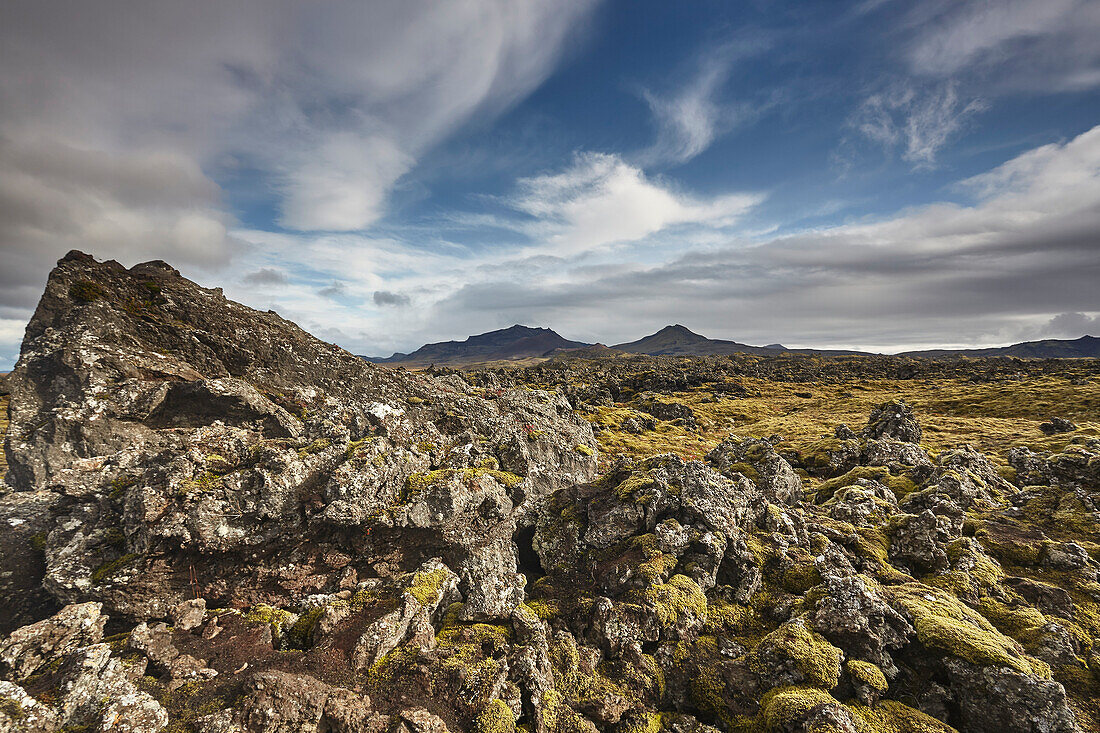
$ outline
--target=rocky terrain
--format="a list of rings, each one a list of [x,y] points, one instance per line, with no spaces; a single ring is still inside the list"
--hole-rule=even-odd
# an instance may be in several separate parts
[[[587,352],[522,369],[411,372],[377,366],[313,338],[276,314],[253,311],[190,282],[161,261],[125,268],[71,252],[52,273],[9,382],[8,489],[0,498],[0,581],[9,612],[0,618],[0,731],[390,732],[689,733],[760,731],[1067,733],[1100,729],[1100,368],[1096,362],[741,355],[686,359]]]

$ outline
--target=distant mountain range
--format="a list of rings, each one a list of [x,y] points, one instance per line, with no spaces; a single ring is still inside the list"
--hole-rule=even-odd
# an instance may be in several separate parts
[[[711,339],[691,331],[685,326],[677,324],[665,327],[653,334],[636,341],[616,345],[609,348],[629,353],[639,353],[653,355],[686,356],[707,355],[720,355],[740,353],[774,355],[785,352],[794,353],[810,353],[832,355],[845,355],[858,354],[864,352],[803,349],[788,349],[778,343],[761,347],[748,345],[733,341]]]
[[[711,339],[696,333],[680,324],[665,327],[653,334],[634,341],[610,346],[568,340],[549,328],[533,328],[520,325],[469,337],[464,341],[451,341],[428,344],[409,354],[397,353],[389,357],[362,357],[375,363],[411,366],[445,365],[457,366],[490,362],[548,358],[575,350],[577,356],[594,356],[613,352],[675,356],[692,356],[738,354],[778,355],[784,353],[831,355],[871,355],[867,352],[837,350],[789,349],[779,344],[752,346],[734,341]],[[1006,356],[1025,358],[1100,358],[1100,338],[1084,336],[1074,340],[1049,339],[986,349],[912,351],[900,355],[919,358],[985,357]]]
[[[1100,358],[1100,338],[1086,335],[1077,339],[1069,340],[1048,339],[1044,340],[1024,342],[1002,347],[979,349],[949,350],[931,350],[904,352],[904,356],[937,358],[961,356],[974,357],[994,357],[999,356],[1023,358]]]
[[[451,341],[426,344],[410,354],[396,353],[389,358],[371,357],[362,357],[375,363],[413,365],[447,365],[515,360],[551,356],[557,351],[587,347],[587,343],[567,340],[549,328],[534,328],[518,325],[470,337],[463,341]]]

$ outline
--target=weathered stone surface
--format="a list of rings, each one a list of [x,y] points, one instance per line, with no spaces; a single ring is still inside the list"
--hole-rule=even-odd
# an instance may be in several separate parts
[[[0,733],[54,733],[59,727],[56,712],[48,706],[41,703],[29,694],[20,686],[8,681],[0,680]]]
[[[220,721],[207,723],[207,730],[240,730],[249,733],[300,733],[325,730],[334,733],[380,733],[390,724],[390,718],[370,711],[370,700],[348,690],[329,686],[310,676],[271,671],[256,674],[249,680],[243,697],[232,713]]]
[[[50,618],[16,630],[0,643],[0,673],[18,681],[35,674],[53,659],[75,652],[79,648],[100,643],[103,637],[103,628],[108,618],[101,613],[101,604],[92,602],[67,606]]]
[[[919,444],[922,433],[921,427],[914,416],[912,407],[900,399],[877,406],[871,413],[866,426],[862,431],[862,436],[868,439],[888,439],[910,443]]]
[[[517,520],[532,511],[549,491],[595,475],[592,431],[560,395],[509,388],[487,398],[458,378],[443,379],[381,368],[312,337],[275,314],[254,311],[188,281],[162,262],[147,263],[128,269],[75,252],[58,262],[28,329],[20,360],[12,375],[11,430],[5,448],[11,467],[7,479],[16,490],[47,489],[61,499],[45,543],[45,588],[62,601],[100,600],[113,609],[141,618],[164,617],[173,606],[192,596],[190,572],[204,591],[224,597],[265,598],[278,604],[296,601],[292,586],[311,593],[327,589],[332,569],[324,560],[333,526],[363,538],[353,549],[358,567],[377,562],[386,551],[386,534],[407,527],[425,531],[419,547],[407,545],[406,568],[439,554],[461,571],[464,593],[478,596],[474,575],[494,574],[501,587],[511,584],[516,571],[509,545]],[[518,599],[500,588],[481,603],[480,614],[506,614]],[[285,562],[269,562],[265,551],[294,544],[301,548]]]
[[[10,680],[0,682],[0,730],[21,731],[86,730],[119,731],[123,733],[155,733],[167,726],[168,714],[153,697],[135,687],[126,666],[113,656],[109,645],[100,642],[107,618],[101,614],[98,602],[67,606],[49,619],[16,630],[0,644],[0,672]],[[27,686],[37,677],[50,679],[54,688],[46,698],[49,704],[29,697],[23,688],[11,682],[11,678],[28,680]]]
[[[707,461],[727,477],[735,473],[741,473],[751,479],[770,502],[783,505],[800,503],[804,498],[801,480],[789,463],[776,452],[771,442],[754,438],[742,439],[731,435],[707,454]]]
[[[1013,452],[1008,471],[996,455],[965,446],[944,450],[941,412],[927,452],[909,405],[893,401],[874,409],[866,429],[810,438],[727,436],[702,461],[687,459],[748,415],[726,400],[752,396],[760,376],[780,379],[784,431],[794,410],[816,410],[838,374],[835,362],[816,359],[746,366],[731,359],[597,366],[416,373],[379,369],[312,338],[273,314],[256,313],[188,282],[163,262],[125,268],[72,254],[55,271],[31,327],[15,379],[14,490],[0,500],[0,555],[33,541],[40,565],[13,581],[19,563],[0,564],[0,582],[21,593],[41,583],[56,599],[89,601],[0,640],[0,730],[158,731],[166,725],[204,733],[288,732],[301,733],[715,733],[726,728],[777,731],[1068,731],[1093,727],[1097,679],[1097,443],[1087,422],[1071,436],[1043,440],[1055,453]],[[574,410],[603,425],[602,444],[637,454],[655,444],[684,453],[612,461],[597,479],[594,434]],[[917,374],[978,373],[965,365],[912,367]],[[881,362],[869,357],[844,367],[878,378]],[[106,639],[99,604],[115,612]],[[1012,379],[1025,363],[989,370]],[[863,400],[855,388],[837,399]]]
[[[352,652],[351,658],[354,668],[365,672],[400,644],[410,639],[422,640],[429,646],[434,645],[435,625],[439,622],[442,612],[459,597],[457,590],[458,578],[451,570],[436,559],[424,564],[418,571],[398,580],[400,600],[398,608],[375,621],[362,633]]]
[[[204,598],[185,600],[169,609],[169,616],[173,626],[179,630],[189,631],[202,625],[206,612],[206,602]]]

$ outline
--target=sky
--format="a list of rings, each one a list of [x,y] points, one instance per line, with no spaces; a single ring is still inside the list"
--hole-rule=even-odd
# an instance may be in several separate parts
[[[653,0],[96,0],[6,0],[0,6],[0,371],[14,365],[25,328],[53,264],[71,248],[132,264],[162,258],[198,282],[258,309],[273,309],[320,337],[362,354],[381,355],[517,324],[552,327],[567,338],[613,345],[679,322],[705,335],[749,343],[897,351],[938,346],[981,346],[1100,333],[1100,3],[1091,0],[802,0],[660,2]]]

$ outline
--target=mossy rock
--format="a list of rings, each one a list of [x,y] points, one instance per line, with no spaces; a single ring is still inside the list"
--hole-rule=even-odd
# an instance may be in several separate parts
[[[661,583],[650,586],[644,593],[645,601],[655,609],[659,623],[665,627],[676,626],[685,615],[690,613],[700,620],[706,619],[708,606],[706,595],[695,581],[683,575],[678,574],[671,577],[667,583]]]
[[[888,688],[888,683],[881,669],[875,664],[859,660],[848,660],[845,664],[845,669],[852,680],[871,687],[881,693],[886,692]]]
[[[750,659],[750,668],[759,674],[772,673],[773,663],[781,665],[783,660],[789,660],[801,674],[805,682],[814,687],[829,689],[836,687],[839,681],[843,652],[820,635],[808,628],[803,619],[797,618],[784,624],[763,638]]]
[[[985,618],[951,595],[924,585],[909,584],[888,589],[890,596],[912,619],[919,641],[926,646],[979,665],[997,665],[1011,668],[1019,672],[1049,678],[1050,670],[1045,663],[1025,657],[1019,644],[999,631]]]
[[[512,710],[502,700],[496,699],[489,702],[478,715],[475,721],[474,728],[474,733],[516,733],[516,721]]]

